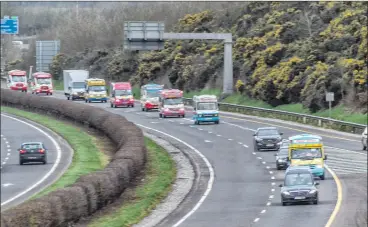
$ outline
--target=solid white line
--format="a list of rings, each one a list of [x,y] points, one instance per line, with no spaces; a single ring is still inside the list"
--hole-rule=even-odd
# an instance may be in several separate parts
[[[143,128],[145,128],[162,134],[176,140],[181,143],[188,147],[198,154],[203,160],[206,164],[208,169],[209,169],[210,176],[207,187],[206,191],[204,193],[201,198],[195,206],[183,217],[176,223],[171,227],[177,227],[182,223],[196,211],[202,204],[212,189],[214,180],[214,170],[212,166],[206,157],[198,150],[192,146],[185,142],[181,140],[180,139],[158,130],[144,126],[140,124],[135,124]]]
[[[37,182],[30,187],[13,197],[1,203],[1,206],[5,205],[11,202],[27,193],[44,182],[56,169],[60,162],[62,153],[61,154],[61,149],[57,141],[51,136],[41,129],[29,123],[19,119],[3,114],[0,114],[3,116],[17,121],[25,124],[33,128],[43,134],[49,139],[51,140],[56,149],[57,156],[55,161],[51,169]]]

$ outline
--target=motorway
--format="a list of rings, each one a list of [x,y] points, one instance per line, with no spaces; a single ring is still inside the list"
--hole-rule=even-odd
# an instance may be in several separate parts
[[[191,227],[250,226],[291,226],[306,227],[311,225],[318,226],[325,226],[329,219],[344,218],[340,213],[336,213],[344,204],[346,194],[343,179],[367,173],[367,154],[361,151],[361,144],[358,136],[304,126],[293,126],[289,123],[281,122],[274,122],[270,120],[250,118],[242,115],[232,114],[222,114],[220,125],[194,125],[191,119],[191,112],[187,113],[186,118],[172,118],[160,119],[157,112],[142,112],[139,105],[134,108],[122,108],[112,109],[108,103],[92,103],[89,104],[126,117],[130,121],[143,126],[166,133],[185,142],[203,154],[209,161],[214,170],[214,184],[200,186],[210,191],[206,198],[198,204],[198,200],[189,201],[192,207],[197,205],[191,216],[184,213],[169,216],[161,226],[186,226]],[[252,135],[256,128],[271,125],[279,127],[285,138],[294,135],[304,133],[313,133],[323,137],[328,157],[327,163],[335,178],[330,174],[326,174],[326,180],[320,182],[320,203],[316,205],[294,205],[283,207],[280,203],[280,197],[278,185],[282,182],[284,171],[276,170],[274,152],[253,152]],[[350,226],[342,221],[334,222],[332,226]],[[66,99],[62,94],[54,94],[54,98]],[[80,102],[82,106],[85,102]]]
[[[10,115],[1,113],[1,118],[1,204],[1,209],[3,210],[20,203],[26,200],[36,193],[48,186],[58,179],[67,168],[71,162],[73,153],[69,145],[59,136],[44,127],[27,120],[16,118]],[[19,165],[19,159],[18,150],[23,142],[35,142],[43,142],[48,149],[48,162],[46,165],[35,163],[28,163],[23,165]]]

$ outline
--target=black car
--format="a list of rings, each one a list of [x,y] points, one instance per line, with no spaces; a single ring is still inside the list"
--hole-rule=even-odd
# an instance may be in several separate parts
[[[256,151],[265,150],[277,150],[281,147],[280,146],[282,139],[281,135],[284,133],[280,133],[277,128],[273,127],[266,127],[264,128],[258,128],[254,135],[254,148]]]
[[[44,164],[48,163],[47,162],[47,150],[45,146],[42,142],[28,142],[22,144],[20,149],[18,149],[19,153],[19,164],[22,165],[25,163],[32,162],[41,162]]]
[[[288,158],[288,147],[284,146],[283,145],[275,155],[276,157],[276,166],[277,170],[286,169],[287,169],[288,165],[287,156]]]
[[[314,181],[314,177],[309,167],[290,167],[286,170],[284,181],[284,185],[280,184],[279,187],[281,187],[281,202],[284,207],[289,203],[310,202],[308,203],[318,204],[319,199],[318,198],[318,190],[316,187],[320,183]]]

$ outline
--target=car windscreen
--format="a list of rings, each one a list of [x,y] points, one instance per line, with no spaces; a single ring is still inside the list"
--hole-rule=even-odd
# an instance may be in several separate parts
[[[73,88],[80,89],[86,88],[85,87],[85,83],[83,82],[73,82]]]
[[[197,106],[197,110],[217,110],[217,104],[215,103],[198,103]]]
[[[160,96],[160,91],[158,90],[154,90],[156,91],[147,91],[147,97],[150,98],[155,98]]]
[[[278,151],[278,155],[288,155],[288,148],[280,148],[279,153]]]
[[[311,174],[305,173],[290,173],[285,176],[285,186],[289,186],[306,185],[313,185],[313,180]]]
[[[22,144],[22,149],[30,150],[35,149],[41,149],[42,147],[42,145],[40,144],[24,144],[23,146]]]
[[[176,105],[183,104],[183,102],[182,98],[175,98],[171,99],[165,99],[164,101],[164,105]]]
[[[275,135],[279,135],[279,132],[277,130],[271,129],[261,129],[263,130],[259,130],[257,134],[258,136],[262,136]]]
[[[294,159],[307,159],[322,158],[322,153],[320,148],[299,148],[297,149],[292,149],[291,152],[291,158]]]

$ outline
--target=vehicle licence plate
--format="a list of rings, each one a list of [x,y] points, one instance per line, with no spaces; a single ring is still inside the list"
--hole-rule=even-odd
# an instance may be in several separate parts
[[[205,118],[205,120],[212,120],[212,118]]]
[[[269,147],[273,147],[274,145],[272,144],[268,144],[265,146]]]
[[[36,157],[28,157],[28,159],[36,159]]]
[[[305,199],[305,197],[295,197],[295,200],[300,200]]]

